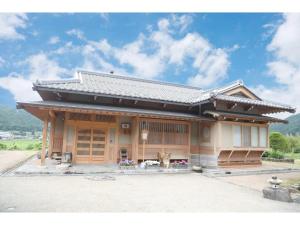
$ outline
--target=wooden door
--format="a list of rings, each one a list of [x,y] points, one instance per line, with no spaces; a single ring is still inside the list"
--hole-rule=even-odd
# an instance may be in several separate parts
[[[107,133],[105,129],[99,128],[77,128],[76,149],[76,157],[75,161],[78,163],[91,163],[104,162],[105,160],[106,146],[107,148],[106,139],[107,135],[105,134]]]

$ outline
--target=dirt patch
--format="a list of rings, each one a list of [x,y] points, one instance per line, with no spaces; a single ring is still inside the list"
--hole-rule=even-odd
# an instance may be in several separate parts
[[[19,163],[27,159],[33,155],[36,154],[36,151],[0,151],[0,174],[12,168],[18,164]]]
[[[246,187],[260,191],[265,187],[269,185],[267,181],[269,179],[273,176],[277,176],[280,180],[287,181],[293,179],[300,179],[300,172],[292,172],[290,173],[284,173],[270,174],[250,175],[240,176],[220,177],[218,179],[234,184]]]

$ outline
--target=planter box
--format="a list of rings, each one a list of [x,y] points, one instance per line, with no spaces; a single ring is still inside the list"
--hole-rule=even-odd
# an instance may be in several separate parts
[[[119,166],[121,170],[132,170],[136,169],[136,166],[134,165],[130,166]]]
[[[188,168],[188,164],[173,164],[172,163],[171,168],[178,169],[187,169]]]
[[[160,169],[160,165],[146,165],[145,169]]]

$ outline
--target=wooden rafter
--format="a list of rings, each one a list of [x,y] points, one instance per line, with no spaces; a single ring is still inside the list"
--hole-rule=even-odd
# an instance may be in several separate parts
[[[228,105],[228,107],[227,108],[231,110],[237,107],[237,103],[235,103]]]

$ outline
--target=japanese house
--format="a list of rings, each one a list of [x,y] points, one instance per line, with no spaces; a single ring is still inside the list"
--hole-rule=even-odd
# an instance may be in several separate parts
[[[263,100],[244,85],[242,81],[237,81],[229,85],[211,90],[203,90],[199,88],[175,84],[129,77],[112,74],[78,71],[76,79],[45,81],[36,81],[33,85],[33,90],[38,92],[43,101],[29,102],[18,102],[17,107],[26,110],[43,121],[43,144],[41,158],[41,163],[45,162],[46,142],[49,135],[48,155],[61,154],[68,152],[72,152],[72,163],[98,163],[119,163],[121,148],[128,153],[128,158],[138,162],[144,158],[156,160],[158,152],[164,152],[171,153],[171,160],[184,159],[203,166],[219,166],[253,164],[261,164],[261,154],[269,148],[268,135],[268,125],[273,122],[286,123],[287,121],[265,115],[281,112],[295,112],[295,108],[283,104]],[[148,136],[143,155],[141,133],[144,129],[148,131]]]

